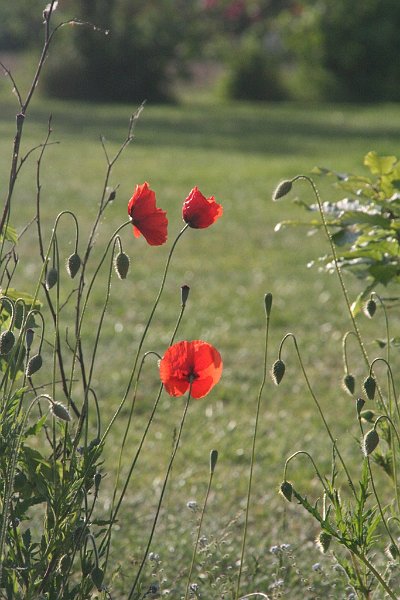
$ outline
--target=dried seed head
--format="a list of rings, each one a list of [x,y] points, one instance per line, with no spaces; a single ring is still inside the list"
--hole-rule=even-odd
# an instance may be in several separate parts
[[[367,422],[372,423],[374,423],[376,419],[376,415],[374,411],[370,410],[365,410],[360,413],[360,417]]]
[[[328,533],[323,531],[322,530],[316,539],[316,544],[320,551],[325,554],[328,550],[332,539],[332,536]]]
[[[46,289],[49,290],[55,286],[57,284],[58,280],[58,271],[54,266],[47,271],[45,283]]]
[[[120,279],[125,279],[128,273],[130,264],[130,260],[128,256],[123,252],[120,252],[116,257],[114,264],[115,270],[117,274]]]
[[[373,317],[376,311],[377,307],[375,300],[371,299],[364,305],[363,310],[364,314],[369,318]]]
[[[365,435],[362,442],[362,451],[365,456],[369,456],[375,449],[377,446],[379,442],[379,436],[375,429],[371,429],[373,430],[368,431]]]
[[[279,489],[279,493],[284,496],[284,498],[291,503],[293,491],[293,487],[291,483],[285,480],[280,485]]]
[[[386,555],[391,559],[396,560],[398,559],[400,555],[398,547],[392,542],[390,543],[389,543],[385,550]]]
[[[375,379],[371,376],[368,376],[365,380],[363,384],[363,387],[368,398],[368,399],[373,400],[375,395],[376,387],[376,383]]]
[[[72,278],[74,278],[79,270],[81,265],[81,260],[80,256],[76,253],[72,253],[68,258],[66,264],[66,269],[68,273],[68,275]]]
[[[353,395],[355,390],[355,380],[354,376],[348,373],[344,376],[343,381],[343,388],[351,395]]]
[[[267,316],[269,316],[271,312],[272,304],[273,297],[271,293],[267,293],[264,297],[264,301],[266,313]]]
[[[275,201],[283,197],[289,193],[291,191],[292,187],[292,181],[290,180],[285,180],[281,182],[280,182],[274,192],[272,197],[273,201]]]
[[[5,355],[9,353],[12,349],[14,345],[15,341],[15,337],[13,332],[10,330],[8,330],[1,333],[0,338],[0,355]]]
[[[51,405],[50,409],[53,415],[64,421],[71,421],[71,417],[68,411],[64,405],[62,403],[58,402],[51,401],[50,403]]]
[[[285,371],[285,365],[283,361],[279,359],[277,360],[276,360],[272,367],[271,374],[273,380],[276,385],[279,385],[284,375]]]
[[[187,284],[181,286],[181,304],[183,308],[185,306],[189,296],[190,288]]]
[[[36,354],[30,358],[27,364],[25,373],[27,377],[30,377],[39,370],[42,366],[43,362],[42,358],[40,354]]]
[[[211,451],[210,456],[210,473],[213,474],[217,463],[218,457],[218,451],[215,449]]]
[[[356,405],[357,415],[360,416],[362,410],[365,404],[365,402],[363,398],[358,398],[356,401]]]

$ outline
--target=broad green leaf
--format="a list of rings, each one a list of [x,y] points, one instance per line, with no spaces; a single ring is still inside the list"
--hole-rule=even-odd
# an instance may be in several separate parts
[[[379,214],[372,214],[362,211],[347,211],[340,217],[340,221],[343,225],[364,224],[368,224],[382,228],[387,229],[391,227],[391,219],[383,217]]]
[[[399,265],[386,264],[388,265],[382,264],[377,264],[369,266],[368,272],[373,276],[376,281],[386,286],[398,273],[399,269]]]
[[[390,173],[393,169],[397,162],[397,158],[394,156],[379,156],[376,152],[372,151],[366,155],[364,159],[364,163],[370,170],[374,174],[380,176]]]

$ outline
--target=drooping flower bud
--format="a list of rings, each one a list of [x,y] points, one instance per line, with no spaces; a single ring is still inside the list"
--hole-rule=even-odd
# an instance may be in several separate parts
[[[284,375],[285,371],[285,365],[283,361],[279,359],[274,362],[274,363],[272,367],[271,374],[273,380],[276,385],[279,385]]]
[[[371,299],[364,305],[363,311],[365,315],[369,318],[373,317],[376,311],[377,307],[375,300]]]
[[[292,187],[292,181],[290,180],[282,180],[284,181],[280,182],[274,192],[272,197],[273,201],[275,201],[283,197],[289,193],[291,191]]]
[[[58,280],[58,271],[54,266],[47,271],[45,283],[46,289],[49,290],[51,289],[57,284]]]
[[[32,345],[34,337],[34,330],[30,328],[26,330],[25,339],[26,349],[29,351]]]
[[[128,273],[130,264],[130,260],[128,256],[123,252],[120,252],[116,257],[114,264],[115,270],[117,274],[120,279],[125,279]]]
[[[360,413],[361,418],[367,422],[372,423],[374,423],[376,419],[376,415],[374,411],[370,410],[365,410]]]
[[[332,535],[322,530],[316,539],[316,544],[320,551],[324,554],[328,551],[332,539]]]
[[[291,502],[293,493],[293,487],[291,483],[285,480],[280,485],[279,489],[279,493],[284,496],[284,497],[287,501]]]
[[[363,387],[368,398],[368,399],[373,400],[375,395],[376,387],[376,383],[375,379],[371,376],[368,376],[365,380],[363,384]]]
[[[76,275],[80,268],[81,264],[81,260],[80,256],[76,253],[72,253],[68,258],[66,264],[66,268],[69,276],[73,279]]]
[[[348,373],[344,376],[343,381],[343,386],[346,391],[351,395],[353,395],[355,390],[355,380],[354,376]]]
[[[365,402],[363,398],[358,398],[356,401],[356,407],[357,415],[360,416],[361,414],[361,412],[365,404]]]
[[[43,362],[42,358],[40,354],[36,354],[30,358],[27,364],[25,373],[27,377],[30,377],[39,370],[42,366]]]
[[[64,421],[71,421],[71,417],[67,409],[63,404],[59,402],[51,401],[50,404],[51,404],[50,409],[54,416]]]
[[[97,566],[96,568],[95,566],[91,572],[91,578],[98,591],[102,591],[103,589],[103,585],[104,573],[102,569],[101,569]]]
[[[3,332],[2,332],[0,336],[0,355],[5,355],[9,353],[12,349],[14,345],[15,341],[15,337],[13,332],[11,330],[7,330]]]
[[[372,429],[366,433],[363,439],[362,444],[362,451],[365,456],[369,456],[373,452],[377,446],[379,442],[379,436],[376,430]]]

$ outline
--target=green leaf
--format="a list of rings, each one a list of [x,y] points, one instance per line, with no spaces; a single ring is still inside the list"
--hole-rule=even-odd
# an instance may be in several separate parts
[[[17,242],[18,238],[16,230],[11,225],[7,225],[5,229],[4,236],[5,240],[10,242],[14,244]],[[0,237],[1,241],[3,239],[3,235],[1,235]]]
[[[364,163],[370,170],[374,175],[381,176],[390,173],[393,169],[397,162],[397,158],[394,156],[380,156],[375,152],[371,150],[364,158]]]

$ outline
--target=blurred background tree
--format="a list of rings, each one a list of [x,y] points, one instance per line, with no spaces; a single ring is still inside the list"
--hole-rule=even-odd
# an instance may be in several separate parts
[[[73,31],[60,32],[51,52],[42,85],[46,94],[67,98],[112,101],[163,101],[172,99],[175,81],[191,72],[191,65],[203,62],[222,65],[223,74],[220,88],[228,98],[268,101],[286,99],[323,99],[347,101],[398,101],[400,97],[400,69],[397,59],[400,47],[400,2],[396,0],[354,0],[351,4],[346,0],[60,0],[55,19],[62,20],[73,17],[89,22],[99,28],[75,27]],[[46,3],[28,3],[24,0],[3,1],[0,29],[0,51],[14,51],[29,48],[41,41],[40,31],[42,11]]]

